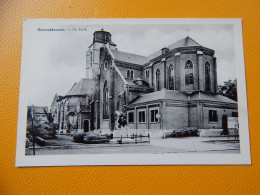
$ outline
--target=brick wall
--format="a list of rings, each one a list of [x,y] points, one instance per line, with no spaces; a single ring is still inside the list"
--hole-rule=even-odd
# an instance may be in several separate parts
[[[121,73],[124,77],[125,78],[127,78],[127,70],[133,70],[134,74],[134,78],[142,78],[142,70],[136,69],[133,67],[134,68],[124,67],[120,65],[117,66]]]
[[[167,106],[166,109],[167,116],[166,117],[166,121],[164,117],[165,116],[162,116],[164,120],[163,122],[167,123],[166,124],[166,129],[176,129],[181,128],[187,126],[188,126],[188,108],[184,107],[179,107]]]
[[[208,129],[215,129],[213,128],[217,129],[222,128],[222,116],[224,115],[228,115],[226,116],[230,117],[232,116],[232,112],[237,112],[237,110],[235,109],[229,109],[210,107],[203,107],[203,120],[204,118],[203,125],[205,126],[201,128]],[[218,121],[219,122],[209,122],[209,110],[215,110],[217,111]]]

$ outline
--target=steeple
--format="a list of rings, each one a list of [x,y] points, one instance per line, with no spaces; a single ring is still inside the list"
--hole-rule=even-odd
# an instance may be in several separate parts
[[[111,49],[116,49],[116,44],[112,42],[111,37],[113,36],[109,33],[111,32],[104,31],[103,27],[100,31],[95,31],[93,34],[93,42],[89,47],[89,49],[86,54],[86,78],[89,79],[95,79],[100,73],[100,62],[101,56],[104,50],[105,45]]]
[[[116,46],[116,44],[112,42],[111,37],[112,36],[109,32],[105,31],[104,31],[103,27],[100,31],[96,31],[93,33],[94,37],[93,38],[93,44],[95,44],[95,42],[103,43],[107,44],[105,43],[109,43],[109,45]]]

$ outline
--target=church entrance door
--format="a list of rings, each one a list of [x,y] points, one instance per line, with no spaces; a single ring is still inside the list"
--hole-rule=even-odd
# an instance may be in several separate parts
[[[227,115],[223,115],[222,118],[222,126],[224,135],[228,135],[227,121]]]
[[[89,132],[90,125],[89,120],[84,120],[83,123],[84,128],[84,132]]]

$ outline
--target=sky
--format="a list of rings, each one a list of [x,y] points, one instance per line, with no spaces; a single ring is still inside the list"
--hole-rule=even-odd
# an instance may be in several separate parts
[[[41,106],[50,106],[55,94],[61,95],[65,95],[76,81],[77,82],[86,75],[86,53],[93,40],[93,33],[102,28],[112,34],[112,40],[117,46],[118,50],[145,56],[147,56],[175,42],[188,36],[203,46],[215,50],[215,56],[217,60],[218,84],[223,84],[224,81],[236,79],[235,67],[234,44],[233,25],[227,24],[137,24],[123,24],[81,25],[69,24],[63,25],[62,23],[53,25],[42,23],[37,21],[30,25],[24,25],[24,29],[22,55],[21,87],[26,103]],[[65,28],[65,31],[37,31],[38,28]],[[77,29],[77,31],[67,30],[72,28]],[[79,32],[79,28],[84,29]]]

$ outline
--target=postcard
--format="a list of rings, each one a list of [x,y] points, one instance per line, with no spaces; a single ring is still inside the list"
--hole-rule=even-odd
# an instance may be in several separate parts
[[[251,164],[248,119],[242,27],[242,19],[168,19],[24,19],[23,35],[17,137],[16,167],[51,166],[102,165],[218,165]]]

